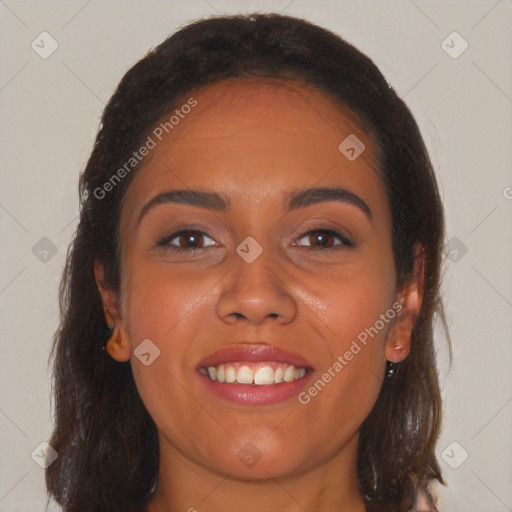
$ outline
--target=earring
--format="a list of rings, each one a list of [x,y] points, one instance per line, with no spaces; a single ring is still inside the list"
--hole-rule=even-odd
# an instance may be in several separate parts
[[[389,361],[386,361],[386,377],[388,378],[392,378],[394,375],[396,371],[397,364],[393,362]]]

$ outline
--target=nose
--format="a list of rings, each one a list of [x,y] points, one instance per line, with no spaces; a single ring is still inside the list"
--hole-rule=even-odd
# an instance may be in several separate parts
[[[217,315],[229,324],[235,324],[240,321],[246,321],[256,325],[266,322],[274,322],[285,324],[293,321],[297,314],[297,303],[291,291],[284,280],[283,274],[276,265],[269,262],[265,250],[253,263],[248,263],[237,255],[234,263],[235,267],[222,281],[222,288],[217,305]]]

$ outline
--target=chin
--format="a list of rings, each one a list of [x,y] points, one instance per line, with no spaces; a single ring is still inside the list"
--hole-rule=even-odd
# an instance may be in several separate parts
[[[282,443],[270,442],[257,442],[249,437],[240,437],[239,441],[235,442],[220,454],[211,454],[207,465],[217,473],[229,475],[231,479],[247,481],[259,481],[271,478],[279,478],[306,470],[313,458],[302,450],[297,450],[297,446],[302,445],[288,441]],[[212,468],[212,460],[216,462]]]

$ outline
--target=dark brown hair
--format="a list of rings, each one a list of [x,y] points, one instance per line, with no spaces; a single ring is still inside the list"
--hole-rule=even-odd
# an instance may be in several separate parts
[[[55,426],[50,443],[60,456],[46,471],[47,492],[68,512],[106,512],[143,510],[158,481],[158,444],[156,427],[138,395],[129,363],[117,363],[102,350],[109,334],[93,272],[94,260],[104,263],[106,285],[117,292],[120,284],[120,206],[136,168],[101,198],[98,191],[141,145],[156,124],[199,88],[224,79],[258,77],[295,80],[322,90],[354,113],[376,143],[379,155],[378,168],[392,214],[392,243],[399,287],[412,277],[416,243],[421,242],[425,250],[425,282],[423,302],[412,334],[410,354],[398,367],[394,378],[385,380],[374,408],[360,429],[357,468],[360,486],[368,512],[404,511],[410,507],[414,489],[436,479],[444,483],[434,452],[441,422],[441,402],[433,339],[434,314],[439,314],[446,328],[439,291],[444,233],[443,210],[432,166],[414,117],[371,60],[337,35],[303,20],[276,14],[218,17],[191,23],[164,41],[126,73],[104,111],[94,148],[80,180],[80,221],[68,254],[61,286],[61,320],[52,352],[54,368]]]

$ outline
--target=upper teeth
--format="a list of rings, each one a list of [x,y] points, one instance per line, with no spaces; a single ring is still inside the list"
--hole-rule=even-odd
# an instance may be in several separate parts
[[[296,368],[292,365],[276,363],[272,365],[276,368],[264,363],[257,366],[244,364],[240,365],[236,364],[222,364],[216,367],[212,366],[207,368],[207,372],[210,379],[225,383],[234,383],[262,385],[278,384],[284,382],[290,382],[300,379],[306,375],[306,368]]]

